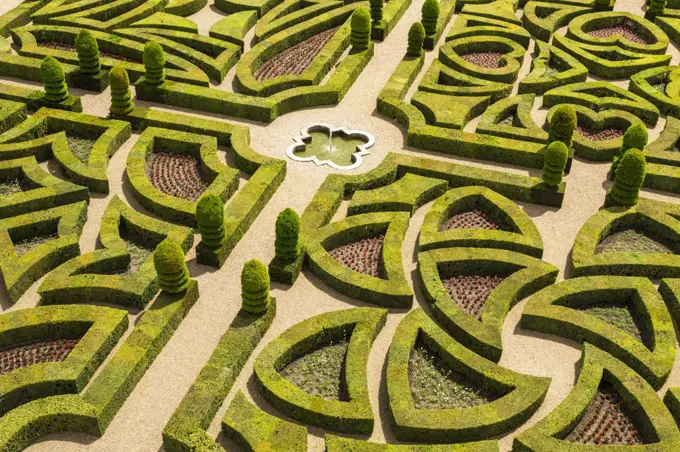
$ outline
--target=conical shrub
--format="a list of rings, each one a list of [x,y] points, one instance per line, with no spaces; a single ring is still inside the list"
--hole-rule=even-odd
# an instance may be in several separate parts
[[[667,0],[652,0],[649,2],[649,6],[645,14],[645,18],[649,20],[654,20],[658,16],[664,14],[667,3]]]
[[[185,256],[180,246],[176,243],[168,239],[166,239],[157,246],[154,252],[153,258],[160,289],[172,293],[181,293],[187,289],[190,281],[189,273],[185,261]]]
[[[245,263],[241,275],[242,297],[242,309],[248,312],[255,313],[260,313],[266,311],[270,303],[270,279],[267,267],[259,260],[254,259]]]
[[[572,137],[577,125],[577,118],[574,109],[569,105],[560,105],[555,110],[551,118],[549,128],[549,142],[560,141],[568,147],[572,147]]]
[[[300,252],[299,238],[300,228],[300,220],[298,214],[290,208],[285,208],[278,216],[276,222],[275,233],[276,237],[275,242],[275,249],[276,257],[282,260],[287,261],[293,260],[299,256]]]
[[[421,21],[425,31],[426,35],[431,35],[436,33],[437,29],[437,25],[440,12],[440,8],[438,0],[425,0],[422,7],[421,11],[422,17]]]
[[[224,213],[224,208],[222,200],[218,195],[209,193],[204,195],[198,200],[196,211],[196,217],[201,238],[201,243],[211,248],[218,248],[222,246],[226,240],[226,231]]]
[[[111,91],[111,103],[110,112],[114,115],[125,115],[134,110],[134,105],[132,101],[132,95],[129,87],[130,83],[128,74],[125,68],[121,66],[115,66],[109,73],[109,80]]]
[[[629,149],[644,149],[648,143],[648,131],[646,126],[640,122],[629,127],[624,134],[622,146],[617,156],[614,157],[612,168],[612,174],[614,174],[622,157]]]
[[[150,84],[155,85],[161,84],[165,79],[165,57],[163,48],[156,42],[152,41],[148,41],[145,46],[143,56],[143,60],[145,68],[145,81]]]
[[[370,0],[369,3],[371,6],[371,19],[374,25],[378,25],[383,18],[383,0]]]
[[[420,22],[416,22],[411,25],[408,34],[408,41],[407,54],[408,56],[417,57],[421,56],[423,51],[423,45],[425,37],[425,31],[423,26]]]
[[[96,74],[101,70],[100,55],[98,44],[96,40],[90,31],[86,29],[82,29],[76,38],[75,45],[79,60],[79,71],[84,74]]]
[[[645,178],[646,170],[646,160],[643,151],[639,149],[629,149],[621,159],[615,174],[614,185],[609,192],[610,198],[616,203],[623,206],[631,206],[637,203],[639,199],[639,192]]]
[[[364,7],[359,7],[354,10],[351,19],[351,36],[350,38],[352,47],[357,50],[364,50],[368,48],[370,40],[371,28],[371,18],[369,10]]]
[[[547,185],[556,186],[560,184],[564,176],[564,172],[568,159],[568,148],[563,142],[557,141],[553,141],[547,148],[544,159],[544,165],[542,175],[542,179]]]
[[[51,102],[60,102],[66,99],[69,95],[68,88],[65,81],[65,74],[62,66],[57,60],[50,56],[46,56],[43,60],[40,68],[41,78],[45,86],[45,99]]]

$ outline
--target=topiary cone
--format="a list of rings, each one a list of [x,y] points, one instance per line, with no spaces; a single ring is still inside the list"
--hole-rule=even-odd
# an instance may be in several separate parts
[[[375,25],[379,25],[383,18],[383,0],[370,0],[369,5],[370,3],[370,15],[374,26]]]
[[[419,22],[414,22],[409,29],[408,38],[407,56],[417,57],[421,56],[423,51],[423,45],[425,37],[425,31],[423,25]]]
[[[649,20],[653,20],[656,16],[663,15],[665,11],[666,3],[667,5],[667,0],[652,0],[647,4],[650,4],[645,14],[645,18]]]
[[[254,259],[245,263],[241,275],[242,297],[242,309],[248,312],[255,313],[260,313],[266,311],[270,303],[270,279],[267,267],[259,260]]]
[[[186,265],[184,252],[178,244],[168,239],[164,239],[156,248],[154,252],[153,258],[160,289],[172,293],[181,293],[187,289],[190,281],[189,273]]]
[[[145,68],[145,81],[150,84],[155,85],[161,84],[165,79],[165,58],[163,49],[157,42],[149,41],[146,44],[144,49],[143,60]]]
[[[290,261],[296,259],[300,253],[299,237],[300,229],[300,220],[298,214],[290,208],[286,208],[277,216],[275,231],[276,236],[275,245],[276,258],[286,261]]]
[[[577,125],[577,118],[574,109],[569,105],[560,105],[554,111],[550,120],[549,131],[549,143],[556,141],[560,141],[568,147],[572,147],[572,137]]]
[[[552,186],[556,186],[560,184],[564,176],[564,172],[568,159],[568,147],[562,142],[556,141],[549,144],[544,159],[544,164],[542,176],[542,180],[547,184]]]
[[[612,173],[615,172],[621,159],[626,152],[631,149],[644,149],[648,143],[648,131],[645,125],[640,122],[629,127],[624,134],[622,147],[619,151],[618,155],[614,157],[612,165]]]
[[[350,39],[352,47],[357,50],[364,50],[368,48],[370,42],[371,22],[370,11],[364,7],[359,7],[354,10],[351,19],[351,35]]]
[[[202,196],[197,203],[196,213],[196,217],[201,238],[201,243],[211,248],[219,248],[226,242],[226,229],[224,215],[224,206],[221,198],[214,194],[209,193]]]
[[[422,17],[421,21],[425,31],[426,35],[431,35],[436,33],[437,29],[437,25],[440,12],[440,8],[438,0],[425,0],[422,7],[421,11]]]
[[[65,81],[65,74],[62,66],[57,60],[50,56],[46,56],[43,60],[40,68],[41,78],[45,86],[45,99],[51,102],[60,102],[66,99],[69,95],[68,88]]]
[[[129,85],[129,77],[126,69],[121,66],[115,66],[109,73],[109,80],[111,91],[111,103],[110,112],[114,115],[125,115],[134,110],[134,106]]]
[[[98,44],[96,40],[90,31],[82,28],[75,41],[76,50],[78,54],[79,62],[79,71],[84,74],[96,74],[101,70],[100,55]]]
[[[637,203],[639,199],[639,192],[645,178],[646,170],[646,160],[643,152],[639,149],[629,149],[621,159],[615,174],[614,181],[614,185],[608,194],[613,201],[618,204],[624,206],[631,206]]]

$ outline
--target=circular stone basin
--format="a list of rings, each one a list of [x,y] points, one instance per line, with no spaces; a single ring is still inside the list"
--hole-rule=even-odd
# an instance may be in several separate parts
[[[595,141],[602,141],[620,138],[624,135],[625,131],[621,129],[613,128],[596,131],[590,130],[581,126],[578,126],[578,131],[581,135],[590,140]]]
[[[313,161],[317,166],[325,164],[337,169],[348,170],[358,167],[363,162],[363,156],[370,154],[369,148],[373,145],[375,140],[372,135],[362,131],[348,130],[342,127],[336,128],[328,124],[320,123],[309,126],[302,130],[299,137],[294,138],[295,143],[290,146],[287,150],[288,157],[297,161]]]
[[[497,52],[474,52],[461,55],[461,58],[467,62],[481,67],[488,68],[500,68],[500,60],[504,54]]]

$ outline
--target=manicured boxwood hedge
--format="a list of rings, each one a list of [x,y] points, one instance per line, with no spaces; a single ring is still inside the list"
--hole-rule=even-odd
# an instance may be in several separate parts
[[[564,439],[581,420],[602,382],[611,384],[618,393],[644,439],[642,446],[617,446],[611,445],[599,446],[606,448],[635,448],[664,451],[670,451],[680,449],[680,434],[673,418],[652,387],[637,374],[617,359],[594,346],[588,343],[584,344],[578,380],[574,388],[556,409],[534,426],[516,436],[513,445],[513,450],[520,452],[538,452],[549,451],[562,452],[591,449],[598,446],[582,445]]]
[[[492,440],[457,444],[435,445],[401,445],[374,443],[356,439],[326,434],[325,437],[326,451],[329,452],[499,452],[498,442]]]
[[[660,388],[666,380],[673,366],[677,347],[672,319],[662,299],[654,286],[648,279],[636,277],[593,276],[570,279],[544,289],[532,297],[525,307],[521,318],[520,327],[530,330],[553,334],[579,342],[588,342],[620,359],[648,381],[655,388]],[[640,332],[643,342],[607,322],[585,312],[580,309],[597,306],[603,303],[620,303],[631,311],[632,316],[639,321]]]
[[[572,56],[558,48],[541,41],[536,41],[535,54],[531,64],[531,72],[519,81],[518,93],[533,93],[540,95],[554,88],[574,83],[585,82],[588,74],[588,69]],[[552,68],[559,68],[559,72],[555,73],[548,70]]]
[[[198,450],[202,447],[219,449],[215,440],[208,436],[206,431],[222,403],[231,389],[246,362],[270,326],[276,314],[276,300],[271,298],[269,309],[262,315],[254,315],[241,310],[234,319],[182,401],[163,430],[163,447],[169,452],[186,452]],[[226,373],[224,369],[231,369]]]
[[[0,100],[19,102],[25,104],[29,111],[36,111],[43,107],[78,112],[82,112],[82,105],[80,97],[74,96],[70,96],[58,103],[48,101],[45,97],[46,95],[44,90],[36,90],[15,85],[0,83]],[[1,73],[3,64],[2,60],[5,56],[0,54],[0,71]],[[36,69],[40,66],[36,64]]]
[[[522,27],[504,20],[496,19],[489,17],[463,13],[460,13],[451,27],[446,39],[448,41],[453,39],[467,37],[477,35],[483,35],[498,36],[511,39],[528,49],[531,39],[531,35]]]
[[[579,16],[594,11],[587,4],[587,2],[575,2],[585,4],[550,4],[547,2],[540,2],[530,1],[525,5],[522,17],[522,21],[524,28],[530,32],[537,39],[548,43],[554,32],[558,29],[568,24],[575,18]]]
[[[642,71],[632,76],[628,87],[629,91],[649,101],[657,107],[663,114],[670,115],[677,115],[680,108],[680,93],[678,90],[677,75],[672,67],[659,67]]]
[[[237,13],[231,14],[212,25],[209,31],[209,35],[214,38],[233,43],[237,45],[243,50],[245,37],[249,30],[254,27],[257,21],[257,11],[243,11]]]
[[[529,93],[527,94],[513,96],[500,100],[489,107],[484,112],[480,117],[475,132],[479,133],[520,140],[541,143],[546,143],[548,140],[548,134],[535,123],[531,115],[535,98],[535,94]],[[508,117],[512,117],[512,124],[508,125],[500,122]]]
[[[27,116],[27,109],[25,104],[21,102],[15,102],[8,100],[0,100],[0,134],[1,134],[14,127],[25,120]]]
[[[492,438],[512,430],[529,418],[540,406],[547,392],[550,379],[519,374],[497,365],[476,354],[454,340],[438,326],[420,308],[413,311],[402,320],[395,334],[389,351],[386,378],[390,412],[393,420],[395,436],[401,441],[446,443],[475,441]],[[500,398],[485,404],[468,408],[454,409],[415,409],[409,382],[409,361],[413,347],[418,339],[423,340],[448,366],[481,386],[503,394]]]
[[[373,308],[354,308],[315,316],[290,328],[267,345],[254,362],[254,373],[258,387],[267,400],[281,412],[304,423],[339,432],[362,434],[372,433],[374,423],[367,385],[367,364],[372,343],[386,321],[387,310]],[[351,332],[348,349],[345,360],[345,381],[349,401],[331,400],[312,395],[302,390],[280,375],[280,370],[290,362],[312,351],[319,346],[323,346],[346,337]]]

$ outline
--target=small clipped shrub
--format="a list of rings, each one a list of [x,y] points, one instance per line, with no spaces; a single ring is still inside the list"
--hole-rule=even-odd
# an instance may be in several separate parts
[[[160,289],[172,293],[180,293],[184,291],[188,288],[190,280],[189,273],[185,261],[185,256],[180,246],[176,243],[168,239],[164,239],[156,248],[153,255],[154,265],[158,276],[158,280]]]
[[[63,67],[57,60],[50,56],[46,56],[43,60],[40,68],[41,78],[45,86],[45,99],[51,102],[60,102],[66,99],[69,95],[68,88],[65,81],[65,75]]]
[[[222,200],[217,194],[207,193],[202,196],[197,203],[196,216],[198,226],[201,236],[201,243],[211,248],[219,248],[226,242],[226,230],[224,214],[224,208]]]
[[[568,147],[572,147],[572,137],[577,125],[577,118],[574,110],[570,105],[561,105],[556,108],[551,118],[549,128],[549,142],[560,141]]]
[[[440,8],[438,0],[425,0],[421,10],[422,16],[421,22],[427,35],[431,35],[436,33],[437,29],[437,24],[440,12]]]
[[[651,0],[648,4],[649,6],[645,14],[645,18],[649,20],[654,20],[658,16],[664,14],[667,2],[667,0]]]
[[[614,185],[609,192],[610,198],[616,203],[623,206],[631,206],[636,204],[639,199],[639,192],[645,178],[646,170],[646,162],[644,154],[641,149],[631,149],[624,154],[615,172]]]
[[[163,83],[165,79],[165,57],[163,48],[156,42],[152,41],[148,41],[145,46],[143,56],[143,60],[145,68],[145,81],[150,84],[155,85]]]
[[[379,25],[383,18],[383,7],[384,5],[383,0],[370,0],[370,13],[372,21],[374,25]]]
[[[568,159],[568,154],[569,152],[567,147],[562,141],[553,141],[547,148],[544,159],[544,165],[542,175],[542,179],[547,185],[556,186],[560,184],[564,176],[564,172]]]
[[[298,214],[290,208],[286,208],[277,216],[275,231],[276,235],[275,244],[275,249],[276,257],[285,261],[291,261],[297,258],[300,253],[299,237],[300,229],[300,220]]]
[[[241,275],[242,297],[242,309],[251,313],[262,313],[268,309],[270,302],[270,279],[267,267],[259,260],[254,259],[245,263]]]
[[[100,54],[98,44],[96,40],[90,31],[86,29],[82,29],[76,38],[75,45],[79,60],[79,71],[84,74],[97,74],[101,69]]]
[[[109,73],[109,80],[111,91],[111,104],[110,111],[112,115],[125,115],[134,110],[134,106],[129,85],[130,85],[129,77],[126,69],[121,66],[115,66]]]
[[[369,10],[364,7],[355,8],[351,18],[351,44],[354,49],[359,50],[364,50],[368,48],[370,40],[371,26],[371,18]]]
[[[617,156],[614,157],[612,168],[612,174],[614,173],[621,159],[629,149],[644,149],[648,143],[648,131],[645,125],[640,122],[629,127],[624,134],[622,147]]]
[[[425,31],[423,26],[420,22],[416,22],[412,24],[409,30],[408,39],[407,56],[417,57],[421,56],[423,51],[423,45],[425,37]]]
[[[610,6],[612,2],[611,0],[595,0],[595,5],[597,9],[601,10],[608,9]]]

